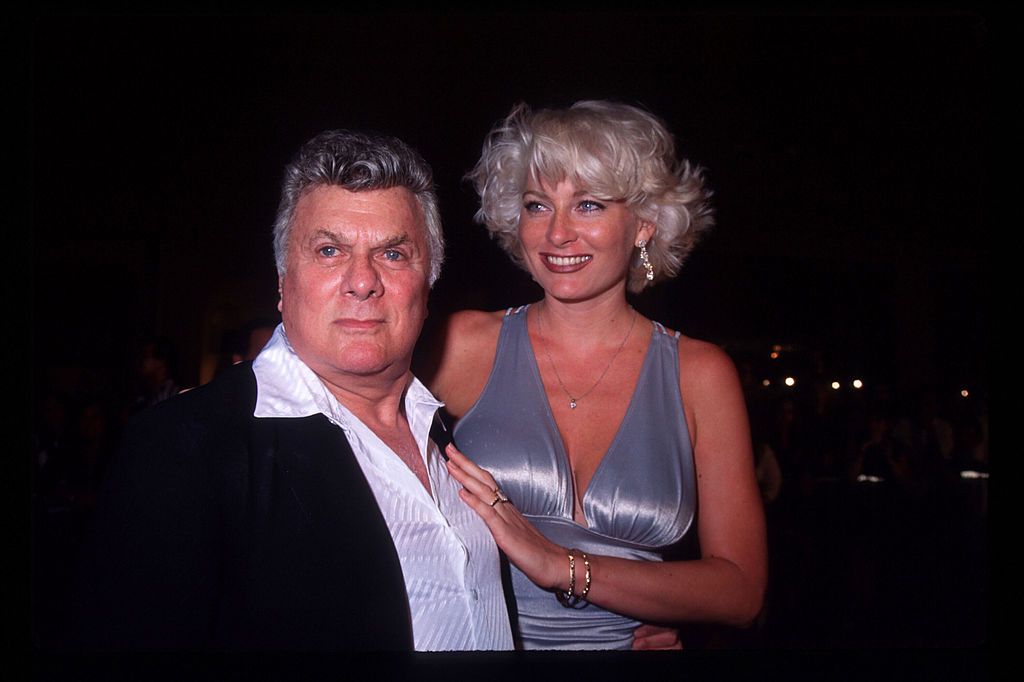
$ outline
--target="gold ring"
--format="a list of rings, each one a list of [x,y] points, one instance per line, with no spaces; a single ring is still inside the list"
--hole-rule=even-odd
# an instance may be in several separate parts
[[[490,504],[491,508],[492,507],[499,503],[508,503],[509,499],[500,488],[496,488],[491,491],[495,494],[495,498]]]

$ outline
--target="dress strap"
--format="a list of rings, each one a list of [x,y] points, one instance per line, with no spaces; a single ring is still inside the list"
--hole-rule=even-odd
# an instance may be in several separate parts
[[[668,336],[668,332],[664,325],[656,321],[652,321],[653,325],[654,325],[657,332],[662,334]],[[681,331],[676,331],[674,334],[674,337],[677,341],[681,335]]]

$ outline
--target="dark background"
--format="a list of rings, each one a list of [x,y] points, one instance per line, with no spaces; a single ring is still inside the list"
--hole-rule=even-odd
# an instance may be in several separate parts
[[[497,309],[535,296],[532,286],[472,221],[477,198],[461,177],[475,162],[486,131],[520,99],[538,107],[566,105],[583,98],[609,98],[646,106],[667,120],[685,155],[708,169],[719,224],[694,253],[679,279],[642,297],[637,304],[684,332],[725,344],[778,343],[821,349],[838,373],[864,372],[892,382],[938,381],[951,386],[985,387],[988,226],[986,219],[984,148],[988,108],[988,29],[985,19],[974,14],[905,12],[863,14],[582,12],[376,13],[310,16],[49,16],[36,21],[33,47],[34,323],[37,366],[117,367],[140,334],[169,335],[179,348],[183,386],[205,381],[222,333],[252,317],[277,314],[270,234],[283,166],[303,141],[329,127],[375,128],[398,135],[418,148],[434,166],[451,250],[432,305],[436,315],[465,305]]]
[[[847,392],[851,378],[904,391],[931,386],[951,405],[965,388],[974,400],[987,398],[989,216],[986,211],[991,27],[985,15],[962,11],[766,12],[747,9],[692,11],[569,11],[354,12],[295,15],[39,12],[31,22],[32,372],[34,390],[117,393],[128,380],[134,349],[145,336],[166,336],[178,350],[177,378],[183,387],[210,380],[227,334],[254,318],[277,316],[271,232],[283,166],[300,144],[324,128],[371,128],[397,135],[419,149],[434,167],[449,247],[446,268],[432,296],[432,319],[464,306],[493,309],[534,300],[538,291],[472,221],[477,198],[462,178],[476,160],[485,134],[520,99],[536,107],[568,105],[579,99],[607,98],[645,106],[668,122],[684,155],[708,169],[718,224],[691,256],[680,277],[636,299],[637,308],[673,328],[721,344],[776,386],[781,367],[766,358],[773,345],[781,345],[797,379],[816,357]]]

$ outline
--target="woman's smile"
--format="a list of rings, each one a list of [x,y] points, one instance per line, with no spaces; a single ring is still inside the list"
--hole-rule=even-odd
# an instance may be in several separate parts
[[[541,255],[544,263],[548,270],[555,273],[568,273],[575,272],[583,268],[593,259],[593,255],[576,255],[564,256],[546,253]]]

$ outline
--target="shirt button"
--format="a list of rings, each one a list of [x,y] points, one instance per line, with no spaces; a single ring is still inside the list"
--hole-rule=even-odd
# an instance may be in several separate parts
[[[475,589],[471,589],[470,592],[471,599],[474,601],[478,601],[479,599],[478,591]]]

